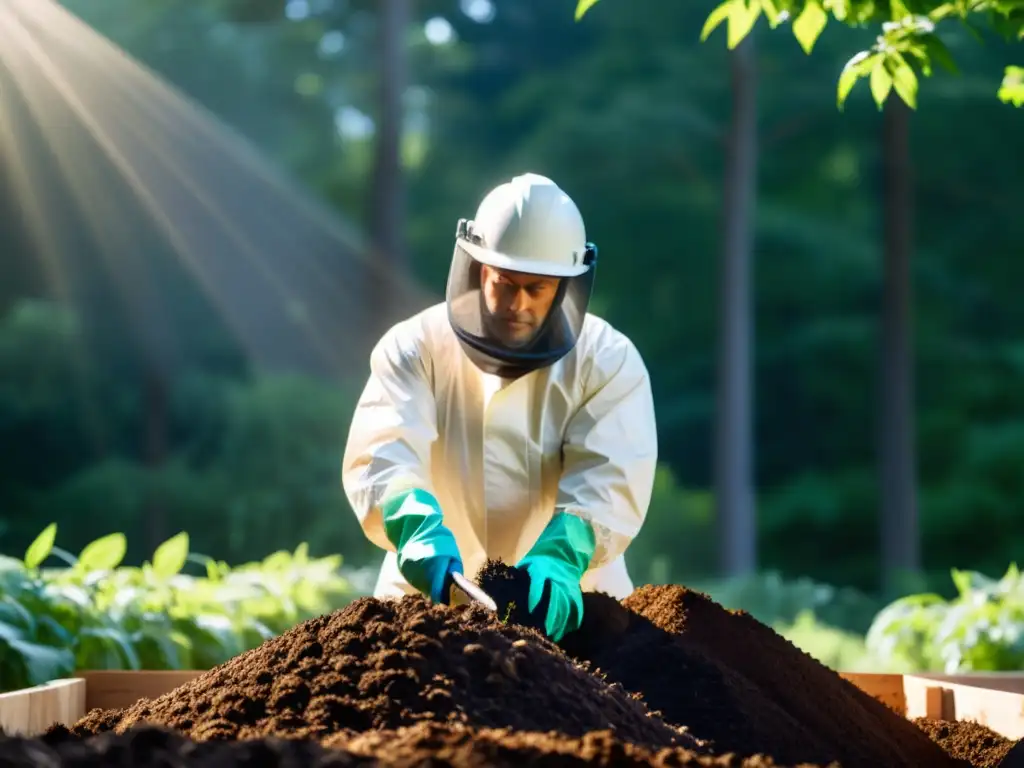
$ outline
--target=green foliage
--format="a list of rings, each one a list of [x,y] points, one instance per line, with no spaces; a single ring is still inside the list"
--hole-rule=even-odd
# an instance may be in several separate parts
[[[878,614],[867,635],[867,648],[885,661],[899,660],[912,671],[942,672],[947,674],[984,671],[1018,671],[1024,669],[1024,579],[1014,563],[1000,580],[994,580],[976,572],[953,569],[952,576],[958,595],[949,601],[934,593],[923,593],[906,596],[891,603]]]
[[[692,587],[702,591],[727,608],[746,611],[759,621],[769,625],[793,625],[805,614],[825,625],[859,635],[867,631],[882,604],[875,598],[852,588],[838,587],[806,578],[786,579],[777,572],[769,571],[746,577],[738,577],[707,582],[694,582]]]
[[[831,669],[842,672],[899,673],[906,667],[900,660],[895,658],[880,659],[867,647],[863,635],[842,630],[818,621],[810,610],[799,613],[793,622],[778,624],[773,629],[799,648]]]
[[[161,463],[150,463],[136,452],[135,425],[145,424],[145,407],[139,392],[116,377],[104,378],[98,369],[81,375],[68,365],[78,343],[76,314],[57,304],[22,300],[0,319],[0,402],[0,456],[7,470],[0,484],[0,533],[14,547],[23,547],[37,534],[37,520],[55,520],[68,546],[82,547],[92,538],[95,519],[127,536],[110,539],[87,557],[119,558],[136,563],[171,531],[153,530],[151,510],[158,505],[176,525],[195,531],[193,543],[202,551],[231,562],[245,561],[277,547],[312,540],[319,551],[344,552],[349,561],[366,566],[380,554],[365,538],[344,498],[339,481],[341,454],[359,380],[339,384],[307,376],[283,374],[233,375],[191,368],[168,380],[169,400],[166,424],[172,448]],[[107,437],[103,453],[95,451],[95,438]]]
[[[216,666],[303,621],[345,605],[354,597],[352,587],[339,572],[341,557],[310,558],[305,543],[292,552],[280,550],[259,561],[232,568],[223,562],[189,553],[189,536],[183,532],[164,542],[140,568],[120,565],[127,547],[124,534],[114,533],[92,541],[75,557],[54,547],[57,526],[52,523],[31,543],[22,560],[0,556],[0,692],[20,689],[89,669],[207,669]],[[205,565],[205,577],[181,572],[189,561]],[[42,564],[52,556],[59,556],[68,567],[42,569]]]
[[[936,64],[955,74],[959,71],[949,50],[935,30],[940,22],[956,21],[976,35],[978,22],[987,22],[989,27],[1008,40],[1024,40],[1024,7],[1019,0],[892,0],[886,3],[875,0],[725,0],[708,15],[700,35],[702,43],[725,21],[727,28],[727,48],[734,49],[750,32],[762,14],[773,29],[791,18],[793,35],[808,56],[826,27],[830,16],[841,24],[856,28],[879,24],[881,29],[874,45],[850,58],[840,74],[837,89],[837,105],[841,109],[858,80],[867,79],[873,99],[880,110],[892,90],[911,108],[917,107],[918,73],[928,77]],[[1007,67],[1003,83],[997,94],[1002,102],[1022,106],[1024,100],[1019,67]],[[598,0],[578,0],[576,10],[577,22]]]

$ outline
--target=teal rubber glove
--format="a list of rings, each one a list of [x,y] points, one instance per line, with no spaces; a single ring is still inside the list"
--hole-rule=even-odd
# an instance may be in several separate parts
[[[415,489],[400,494],[381,505],[385,533],[388,539],[396,547],[399,570],[408,583],[436,603],[448,604],[450,599],[451,572],[463,573],[463,565],[454,536],[443,523],[443,516],[438,502],[428,491]]]
[[[591,525],[577,516],[559,512],[549,523],[535,544],[517,566],[527,571],[530,577],[529,612],[536,610],[547,591],[548,605],[545,620],[545,633],[555,642],[559,642],[566,633],[579,629],[582,622],[584,608],[580,581],[588,568],[595,551],[595,538]]]

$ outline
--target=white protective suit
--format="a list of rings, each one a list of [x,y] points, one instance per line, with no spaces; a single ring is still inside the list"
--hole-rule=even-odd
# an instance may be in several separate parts
[[[570,512],[592,523],[597,547],[580,587],[623,599],[633,588],[622,554],[644,523],[658,459],[655,417],[649,375],[632,341],[587,310],[597,262],[597,246],[587,241],[582,217],[574,202],[551,179],[527,173],[493,189],[480,204],[474,220],[460,219],[445,301],[391,328],[372,351],[370,376],[355,412],[344,457],[342,479],[346,494],[368,538],[387,551],[375,592],[378,597],[415,593],[398,570],[397,553],[385,534],[380,503],[400,492],[420,488],[436,497],[446,526],[455,537],[466,575],[473,578],[488,558],[515,565],[527,554],[556,512]],[[525,341],[509,341],[490,328],[515,317],[538,326]],[[555,294],[543,311],[530,277],[540,275]],[[526,284],[506,285],[517,274]]]
[[[511,381],[481,372],[465,354],[449,324],[444,302],[395,326],[383,336],[371,355],[371,375],[356,408],[343,461],[343,484],[350,503],[369,539],[387,551],[374,594],[381,597],[415,593],[398,571],[395,547],[386,539],[379,506],[382,499],[404,489],[422,488],[435,495],[458,545],[467,575],[473,576],[489,557],[515,565],[528,551],[557,510],[574,513],[592,523],[598,546],[581,584],[584,591],[601,591],[621,600],[634,590],[622,555],[643,524],[650,499],[657,460],[655,416],[648,372],[633,343],[603,320],[588,313],[574,350],[554,364]]]

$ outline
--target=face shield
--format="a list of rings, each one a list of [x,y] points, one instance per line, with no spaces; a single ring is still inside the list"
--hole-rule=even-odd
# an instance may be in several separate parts
[[[555,363],[571,351],[578,340],[589,304],[595,277],[597,246],[587,244],[580,264],[563,266],[511,257],[488,250],[472,235],[472,223],[460,219],[447,286],[446,297],[450,323],[468,356],[482,371],[508,378],[514,378]]]

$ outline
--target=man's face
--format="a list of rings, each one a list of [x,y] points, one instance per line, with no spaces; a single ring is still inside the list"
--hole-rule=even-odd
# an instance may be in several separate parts
[[[531,340],[548,315],[558,290],[559,278],[516,272],[481,265],[481,286],[487,313],[487,327],[502,343],[510,347],[523,346]]]

